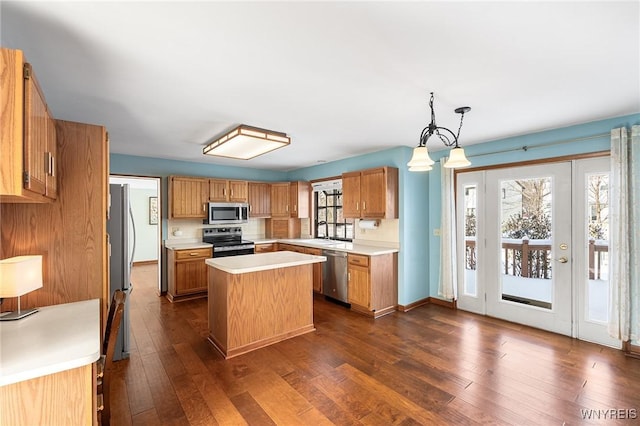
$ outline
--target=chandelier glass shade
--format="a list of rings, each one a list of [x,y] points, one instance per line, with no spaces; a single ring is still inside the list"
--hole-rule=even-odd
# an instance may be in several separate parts
[[[471,107],[460,107],[455,109],[455,112],[461,114],[460,124],[457,133],[454,133],[450,130],[444,127],[437,126],[435,120],[435,114],[433,106],[434,97],[431,91],[430,96],[431,123],[421,131],[419,145],[413,151],[412,157],[407,164],[409,171],[414,171],[418,172],[431,170],[434,162],[429,155],[427,147],[427,142],[434,134],[446,147],[452,147],[448,159],[443,165],[443,167],[450,168],[457,168],[469,166],[472,163],[465,157],[464,149],[459,146],[459,136],[465,113],[470,111]]]
[[[244,125],[240,125],[216,140],[204,147],[202,154],[231,158],[247,160],[285,146],[290,145],[290,138],[284,133],[261,129]]]

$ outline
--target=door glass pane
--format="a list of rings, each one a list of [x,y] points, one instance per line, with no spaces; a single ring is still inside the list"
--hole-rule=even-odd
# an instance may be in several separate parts
[[[609,174],[592,174],[587,176],[586,194],[587,204],[586,208],[587,220],[587,234],[588,284],[586,294],[586,310],[587,320],[606,323],[609,318],[609,283],[608,279],[609,271],[609,229],[608,204]]]
[[[465,245],[465,263],[464,286],[464,294],[471,296],[477,296],[477,276],[476,269],[477,251],[476,242],[477,198],[476,199],[477,190],[476,185],[464,186],[464,205],[465,221],[464,225]]]
[[[542,178],[510,180],[501,182],[501,229],[502,233],[501,256],[502,300],[549,309],[551,309],[553,290],[551,253],[552,241],[552,180],[549,176]]]

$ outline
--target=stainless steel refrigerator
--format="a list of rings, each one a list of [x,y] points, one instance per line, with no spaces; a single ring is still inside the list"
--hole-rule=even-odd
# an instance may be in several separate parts
[[[110,301],[115,290],[119,289],[127,292],[127,299],[115,349],[114,360],[128,358],[130,349],[130,320],[129,309],[131,292],[133,288],[131,282],[131,269],[135,252],[135,225],[130,204],[130,193],[128,184],[110,184],[110,205],[107,226],[107,230],[110,247]]]

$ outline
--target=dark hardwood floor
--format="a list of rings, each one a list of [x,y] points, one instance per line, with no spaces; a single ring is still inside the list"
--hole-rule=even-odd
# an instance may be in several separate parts
[[[226,361],[207,343],[207,322],[206,299],[171,304],[155,294],[156,277],[153,266],[136,266],[133,271],[134,291],[131,296],[132,349],[130,359],[118,362],[112,389],[112,425],[271,425],[311,425],[510,424],[514,425],[615,424],[640,424],[640,360],[625,357],[622,352],[507,322],[432,305],[423,306],[406,313],[396,313],[374,320],[350,312],[341,306],[316,298],[313,310],[317,331]]]

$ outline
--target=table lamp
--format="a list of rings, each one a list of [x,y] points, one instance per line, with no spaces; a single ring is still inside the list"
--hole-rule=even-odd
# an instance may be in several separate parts
[[[37,312],[36,308],[25,310],[21,310],[20,305],[20,296],[26,294],[43,286],[42,277],[42,255],[26,255],[0,260],[0,298],[17,297],[17,311],[12,312],[0,313],[0,321],[11,320],[17,320]]]

